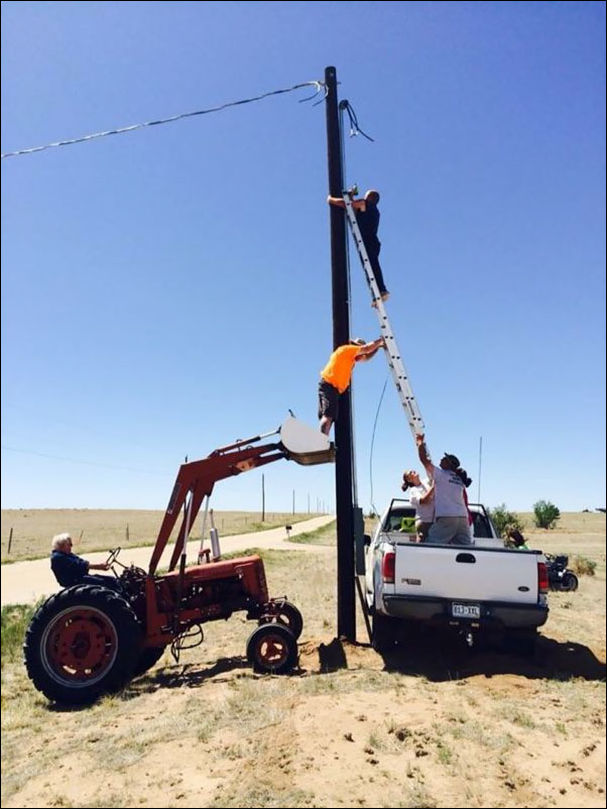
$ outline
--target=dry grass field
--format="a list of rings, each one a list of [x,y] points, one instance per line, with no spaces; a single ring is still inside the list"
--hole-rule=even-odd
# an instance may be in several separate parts
[[[2,653],[2,807],[8,807],[539,807],[605,807],[605,519],[604,515],[564,515],[557,531],[526,531],[530,545],[595,561],[595,576],[582,575],[578,592],[550,594],[551,613],[532,659],[517,657],[500,650],[474,650],[430,636],[381,656],[370,648],[360,613],[357,645],[335,640],[335,535],[325,531],[315,552],[263,551],[271,595],[285,595],[302,609],[305,623],[300,642],[300,668],[290,676],[280,677],[254,675],[243,656],[247,638],[254,627],[239,614],[226,621],[205,624],[205,643],[174,660],[168,651],[155,667],[121,692],[85,709],[55,708],[31,687],[20,660],[19,636],[11,641],[11,622],[18,628],[18,610],[3,612]]]
[[[80,554],[109,549],[118,546],[125,548],[154,544],[165,512],[150,510],[36,509],[3,509],[1,515],[1,563],[12,562],[43,557],[50,553],[50,541],[55,534],[68,531],[74,539],[74,552]],[[215,524],[221,536],[225,536],[263,530],[308,519],[311,514],[267,513],[262,523],[260,512],[220,511],[214,513]],[[191,537],[200,536],[204,514],[200,513],[193,525]],[[207,519],[206,534],[208,535],[209,523]]]

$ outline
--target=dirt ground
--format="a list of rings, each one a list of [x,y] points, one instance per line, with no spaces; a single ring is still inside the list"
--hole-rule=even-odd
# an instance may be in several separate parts
[[[335,639],[335,554],[269,551],[264,555],[272,595],[287,594],[304,612],[305,626],[300,642],[299,670],[287,677],[261,676],[252,673],[243,653],[252,625],[239,616],[205,625],[205,643],[174,660],[168,652],[155,667],[121,693],[83,710],[55,708],[33,690],[19,665],[4,673],[3,708],[11,707],[3,729],[3,807],[81,806],[215,807],[605,807],[605,537],[604,523],[596,533],[533,533],[534,547],[580,553],[597,561],[597,575],[583,577],[576,593],[551,593],[551,613],[532,658],[520,658],[501,649],[469,650],[462,642],[426,635],[381,656],[368,645],[363,618],[359,613],[357,645]]]

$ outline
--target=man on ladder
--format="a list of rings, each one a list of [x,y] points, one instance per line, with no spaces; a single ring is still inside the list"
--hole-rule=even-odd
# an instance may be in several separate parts
[[[325,435],[329,435],[333,422],[337,419],[339,407],[339,397],[349,387],[355,363],[370,360],[385,343],[384,338],[381,337],[370,343],[361,338],[357,338],[333,351],[326,365],[321,372],[321,377],[318,390],[318,416],[320,420],[320,429]]]
[[[363,199],[355,200],[350,197],[350,201],[356,217],[356,221],[366,250],[367,256],[377,284],[382,302],[388,299],[389,293],[386,289],[379,260],[379,255],[381,247],[381,243],[378,237],[378,230],[380,218],[380,214],[377,206],[380,198],[379,192],[375,190],[368,190]],[[339,207],[346,208],[343,198],[329,196],[327,200],[329,204]],[[371,306],[376,307],[378,302],[374,299]]]

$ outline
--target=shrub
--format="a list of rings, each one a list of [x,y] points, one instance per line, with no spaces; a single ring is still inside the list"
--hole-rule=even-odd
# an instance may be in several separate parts
[[[534,504],[533,508],[535,516],[535,525],[540,528],[551,529],[555,527],[556,523],[560,517],[560,511],[556,506],[549,502],[541,500]]]
[[[22,651],[22,645],[27,627],[36,607],[33,605],[8,605],[1,608],[1,655],[2,667],[7,662],[14,662],[20,658]]]
[[[499,536],[506,537],[512,530],[523,531],[524,525],[523,521],[519,518],[517,514],[513,512],[509,512],[505,504],[501,504],[493,509],[489,509],[489,514]]]
[[[597,564],[597,563],[583,556],[575,556],[571,562],[571,568],[573,572],[579,575],[585,575],[594,576]]]

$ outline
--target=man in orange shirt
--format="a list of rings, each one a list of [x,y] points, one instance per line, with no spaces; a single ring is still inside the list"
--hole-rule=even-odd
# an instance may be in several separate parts
[[[338,411],[339,395],[346,391],[350,384],[352,372],[356,362],[370,360],[384,344],[384,338],[381,337],[370,343],[366,343],[363,339],[358,338],[345,345],[338,347],[331,355],[328,362],[321,372],[321,378],[318,391],[319,397],[319,403],[318,416],[320,420],[320,430],[328,436],[333,422],[337,419]]]

